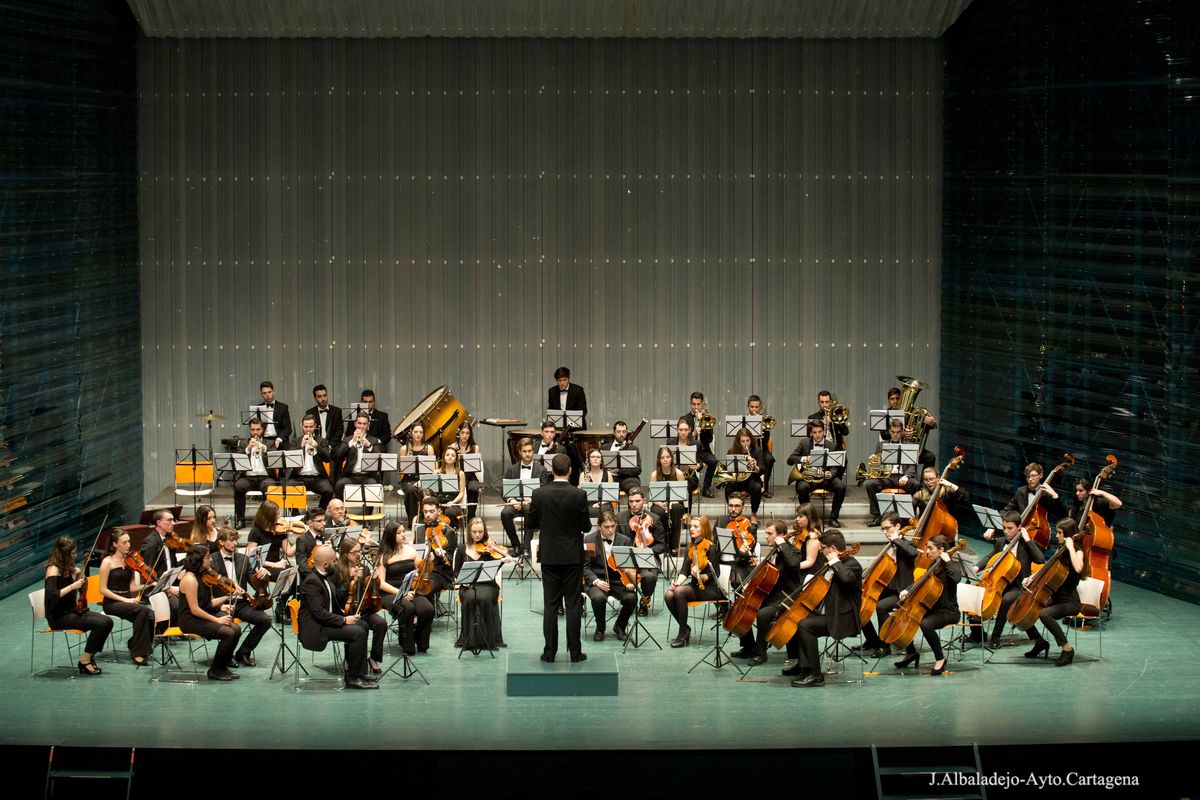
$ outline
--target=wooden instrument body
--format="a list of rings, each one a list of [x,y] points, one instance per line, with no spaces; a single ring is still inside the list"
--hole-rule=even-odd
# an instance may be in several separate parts
[[[433,551],[429,550],[416,568],[416,573],[411,584],[411,591],[415,594],[429,596],[433,590],[432,580],[433,566]]]
[[[741,588],[741,594],[732,605],[726,615],[723,624],[726,631],[738,636],[744,635],[752,629],[756,621],[758,612],[778,581],[780,570],[768,557],[758,565],[747,579]]]
[[[697,575],[696,580],[699,590],[703,591],[705,588],[705,581],[704,572],[708,566],[708,550],[712,546],[712,542],[706,539],[702,539],[697,543],[691,544],[688,548],[688,552],[692,567],[696,571]]]
[[[1033,575],[1028,586],[1023,587],[1022,595],[1010,608],[1007,615],[1007,620],[1016,627],[1027,630],[1037,623],[1040,613],[1049,603],[1053,595],[1069,576],[1071,567],[1067,560],[1069,552],[1065,544]],[[1083,538],[1084,534],[1076,534],[1073,538],[1077,546]]]
[[[1015,551],[1022,541],[1019,535],[1014,541],[1007,544],[1002,550],[991,557],[984,572],[980,577],[979,585],[985,591],[981,609],[981,620],[988,620],[995,616],[1001,604],[1003,595],[1020,573],[1021,565]]]
[[[890,584],[897,572],[897,560],[896,549],[894,545],[889,545],[877,557],[868,568],[862,579],[862,602],[860,608],[859,620],[860,626],[864,625],[870,620],[876,609],[882,593]]]
[[[1097,614],[1107,606],[1111,581],[1111,574],[1109,564],[1115,541],[1115,537],[1112,530],[1098,513],[1091,511],[1088,515],[1090,526],[1090,540],[1088,548],[1088,559],[1090,567],[1091,577],[1101,580],[1103,584],[1099,609],[1087,609],[1090,614]]]
[[[257,575],[252,574],[250,578],[251,587],[256,591],[249,601],[253,608],[261,610],[271,607],[271,600],[269,592],[270,577],[258,578]]]
[[[925,545],[933,537],[940,534],[952,541],[957,537],[958,529],[958,522],[949,511],[945,503],[939,496],[931,502],[931,506],[924,526],[915,537],[913,541],[914,545],[918,550],[918,555],[915,561],[915,566],[927,569],[931,562],[929,558],[925,553]],[[901,535],[907,534],[909,529],[905,529]]]
[[[831,586],[832,567],[823,566],[820,571],[790,598],[768,632],[767,642],[777,648],[783,648],[795,634],[800,623],[819,608],[827,596]],[[840,554],[841,558],[854,557],[862,546],[857,542],[850,545],[844,553]]]
[[[905,647],[910,644],[920,628],[920,624],[926,614],[940,599],[943,591],[943,585],[939,575],[945,570],[945,562],[939,558],[916,581],[906,597],[896,607],[880,629],[879,634],[882,641],[888,644]],[[959,540],[955,546],[946,552],[952,556],[966,546],[965,540]]]
[[[1030,536],[1031,540],[1044,550],[1048,547],[1051,536],[1051,526],[1049,522],[1048,513],[1041,507],[1040,503],[1035,503],[1024,525]]]

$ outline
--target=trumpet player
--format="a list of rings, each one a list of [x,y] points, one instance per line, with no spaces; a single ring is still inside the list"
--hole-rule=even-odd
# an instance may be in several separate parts
[[[372,419],[365,413],[360,411],[355,418],[353,430],[339,446],[343,461],[338,472],[339,476],[335,488],[336,497],[344,499],[345,487],[350,484],[364,484],[378,482],[376,473],[365,472],[361,466],[361,455],[382,452],[381,441],[368,433]],[[336,452],[333,461],[338,460]]]
[[[712,450],[714,435],[715,417],[708,411],[704,394],[696,390],[690,394],[690,412],[680,417],[680,422],[686,420],[691,431],[697,435],[697,459],[704,472],[702,480],[702,495],[710,498],[715,496],[712,486],[717,459]]]
[[[841,526],[839,516],[846,494],[846,485],[844,479],[845,467],[808,467],[813,448],[826,448],[832,451],[837,449],[830,440],[826,439],[826,430],[822,420],[816,419],[809,422],[810,436],[802,439],[787,460],[788,465],[800,465],[802,472],[801,479],[795,482],[797,506],[808,503],[813,490],[819,488],[832,492],[833,500],[827,527],[836,528]]]
[[[234,481],[234,511],[235,523],[238,528],[245,528],[246,493],[251,490],[265,492],[266,486],[272,479],[266,467],[265,456],[268,451],[276,449],[272,441],[265,440],[265,423],[255,416],[249,423],[249,438],[238,442],[238,451],[250,456],[250,468]]]
[[[306,489],[320,495],[319,506],[324,509],[333,498],[334,490],[326,471],[331,458],[330,447],[317,435],[317,418],[311,414],[307,414],[302,418],[300,435],[287,445],[289,450],[300,450],[302,457],[302,466],[294,471],[290,481],[304,485]]]
[[[849,427],[845,420],[839,421],[835,420],[833,412],[835,405],[832,393],[827,390],[821,390],[818,395],[818,401],[819,409],[809,416],[811,430],[811,421],[821,420],[824,426],[826,435],[832,443],[831,449],[844,450],[846,446],[846,438],[849,433]]]
[[[772,450],[771,435],[775,420],[771,417],[764,416],[763,425],[763,433],[758,442],[762,451],[762,496],[769,499],[773,496],[771,479],[775,462]],[[747,414],[753,416],[764,415],[765,409],[763,402],[760,396],[753,394],[747,398]]]
[[[878,442],[870,459],[874,469],[879,472],[880,477],[867,479],[863,485],[867,492],[872,519],[868,524],[871,527],[878,527],[881,521],[879,505],[876,495],[886,488],[896,488],[910,493],[916,488],[917,478],[917,465],[886,465],[881,468],[877,466],[881,459],[883,442]],[[891,419],[889,423],[889,442],[895,444],[903,443],[904,426],[900,419]]]
[[[727,501],[734,492],[742,492],[749,496],[751,508],[751,519],[756,522],[762,496],[762,483],[761,474],[763,462],[763,452],[760,446],[756,444],[749,430],[743,427],[738,430],[733,443],[727,451],[727,455],[746,455],[746,463],[749,471],[737,473],[724,483],[724,490]]]

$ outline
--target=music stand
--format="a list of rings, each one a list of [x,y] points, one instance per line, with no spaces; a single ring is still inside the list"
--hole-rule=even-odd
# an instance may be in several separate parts
[[[676,429],[677,421],[669,419],[653,419],[650,423],[650,431],[649,435],[651,439],[660,439],[664,440],[672,438],[676,433]]]
[[[804,438],[809,435],[807,426],[810,420],[806,419],[794,419],[789,422],[790,430],[790,435],[794,438]]]
[[[269,438],[278,438],[275,428],[274,415],[274,409],[264,404],[251,404],[248,408],[248,412],[249,416],[244,424],[248,425],[250,420],[256,418],[260,420],[264,423],[264,439]]]
[[[1003,521],[1001,513],[993,509],[982,506],[976,504],[972,504],[972,508],[975,512],[981,524],[984,529],[1003,530]]]
[[[283,450],[269,451],[264,454],[264,465],[268,471],[275,470],[282,486],[282,505],[286,513],[288,496],[289,475],[292,469],[302,469],[304,454],[302,450],[296,450]]]
[[[350,404],[345,410],[345,416],[342,422],[350,428],[353,428],[353,424],[359,412],[365,413],[370,417],[372,410],[369,403],[359,401]]]
[[[763,430],[763,419],[761,415],[742,415],[738,416],[725,416],[726,434],[727,437],[735,437],[740,429],[746,428],[752,437],[761,438]]]
[[[642,570],[658,570],[658,565],[653,552],[648,548],[639,548],[631,546],[614,546],[609,550],[619,570],[633,569],[638,576]],[[626,652],[631,643],[635,649],[639,648],[645,638],[653,642],[658,649],[662,650],[661,646],[640,620],[637,610],[641,603],[642,597],[640,580],[634,580],[635,601],[632,630],[628,631],[622,652]]]
[[[200,453],[194,444],[190,449],[175,449],[175,466],[182,464],[189,464],[192,472],[193,502],[193,518],[195,518],[198,506],[198,495],[195,488],[197,483],[196,476],[199,464],[202,463]],[[209,435],[210,443],[208,452],[209,456],[209,463],[212,463],[211,436],[211,426]],[[214,479],[213,483],[215,492],[216,476],[214,472]]]
[[[367,505],[378,505],[382,507],[384,501],[383,497],[384,493],[382,485],[376,484],[351,484],[346,485],[344,490],[345,496],[345,501],[347,505],[357,501],[360,505],[360,516],[367,516]]]
[[[638,451],[634,450],[601,450],[604,468],[614,472],[621,470],[640,470]]]
[[[589,503],[604,503],[617,504],[619,497],[619,484],[614,482],[602,482],[598,483],[585,483],[581,484],[580,488],[584,489],[586,495]]]
[[[160,575],[153,588],[147,595],[157,594],[164,591],[175,583],[176,583],[183,569],[183,565],[179,565],[171,568],[165,571]]]
[[[918,462],[920,446],[915,444],[884,442],[881,446],[881,459],[880,463],[893,466],[916,466]]]
[[[844,468],[846,464],[846,452],[843,450],[832,450],[822,447],[814,447],[810,453],[809,458],[809,466],[814,467],[819,467],[823,472],[838,468]]]
[[[532,478],[527,479],[517,478],[503,478],[502,483],[502,497],[506,502],[510,500],[519,500],[523,502],[529,499],[533,491],[540,486],[540,480]],[[540,574],[533,568],[530,554],[528,559],[522,547],[522,553],[515,563],[511,575],[515,580],[522,580],[530,574],[540,579]]]
[[[686,467],[698,467],[697,445],[667,445],[675,457],[676,466],[680,468]]]
[[[341,541],[348,536],[358,536],[365,533],[365,529],[362,525],[352,524],[341,526],[332,526],[325,529],[324,534],[327,541],[336,551],[340,548]]]
[[[584,412],[577,410],[547,409],[542,419],[553,421],[558,430],[564,430],[569,428],[575,430],[582,429]]]
[[[460,489],[459,475],[448,473],[419,474],[419,484],[422,489],[428,489],[437,494],[451,493],[457,495]]]
[[[288,646],[284,634],[285,621],[278,619],[278,627],[274,628],[280,637],[279,649],[276,654],[268,680],[273,679],[277,669],[282,677],[294,664],[307,676],[308,672],[303,666],[302,662],[297,653]],[[297,566],[290,566],[280,571],[270,592],[272,607],[276,607],[279,599],[292,593],[293,589],[298,582],[299,570]],[[290,657],[290,664],[286,661]],[[267,544],[260,547],[269,547]]]
[[[906,493],[877,493],[876,498],[879,505],[881,516],[889,512],[895,512],[900,519],[912,519],[916,517],[912,496]]]
[[[534,455],[535,462],[540,462],[544,469],[549,473],[552,469],[552,464],[554,457],[558,454],[550,452]]]
[[[727,472],[732,473],[751,472],[748,462],[749,454],[727,454],[724,461],[720,462]]]
[[[406,680],[415,675],[419,677],[428,686],[429,682],[415,664],[410,656],[401,649],[401,653],[379,676],[380,681],[389,674],[395,673],[402,679]],[[402,585],[401,593],[406,593]],[[412,624],[411,620],[406,624]]]
[[[236,474],[248,472],[251,468],[250,456],[244,453],[226,453],[213,453],[214,467],[218,474],[228,472],[233,473],[235,477],[231,481],[236,480]]]
[[[905,420],[905,412],[901,409],[873,409],[868,411],[869,419],[869,429],[875,431],[885,434],[888,432],[891,419],[899,419],[902,424]]]
[[[481,583],[496,583],[503,564],[500,560],[464,560],[454,582],[463,590],[469,588],[472,593],[472,600],[476,599],[477,585]],[[481,646],[484,631],[481,621],[481,610],[477,605],[469,631],[464,633],[460,628],[460,640],[462,644],[458,658],[468,649],[477,657],[482,650],[487,649],[491,658],[496,658],[493,648]]]
[[[733,666],[739,673],[740,677],[744,677],[747,671],[743,669],[725,653],[724,645],[733,634],[722,629],[723,616],[713,623],[715,645],[688,670],[689,674],[701,664],[706,664],[715,669],[723,668],[727,664]],[[710,558],[710,563],[717,565],[718,578],[717,587],[722,597],[722,602],[728,607],[729,598],[719,581],[719,566],[725,557],[732,558],[736,550],[733,540],[733,531],[728,529],[714,528],[717,553],[716,559]],[[723,639],[721,633],[725,634]]]

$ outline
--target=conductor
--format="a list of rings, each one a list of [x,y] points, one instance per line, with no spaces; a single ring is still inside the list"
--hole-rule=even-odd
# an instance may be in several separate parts
[[[571,469],[569,456],[561,453],[552,458],[553,481],[533,491],[526,522],[528,528],[540,531],[540,561],[542,565],[544,650],[540,660],[554,662],[558,647],[558,606],[565,601],[567,645],[572,663],[587,659],[581,648],[582,587],[584,554],[582,535],[591,529],[586,493],[568,482]]]

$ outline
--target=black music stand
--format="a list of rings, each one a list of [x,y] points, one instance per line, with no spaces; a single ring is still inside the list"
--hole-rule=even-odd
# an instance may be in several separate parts
[[[282,620],[278,620],[278,626],[273,628],[280,637],[279,649],[276,654],[268,680],[272,680],[277,670],[282,677],[293,665],[307,676],[308,672],[297,653],[288,646],[284,633],[286,623]],[[291,593],[298,582],[299,569],[295,565],[281,570],[270,593],[272,608],[276,607],[279,598]],[[249,561],[247,557],[247,569],[250,570]],[[267,544],[259,547],[269,547]]]
[[[876,498],[879,505],[881,515],[890,512],[896,513],[900,519],[911,519],[916,517],[912,496],[910,494],[889,492],[890,493],[877,493]]]
[[[512,500],[519,500],[523,503],[531,497],[533,491],[541,485],[539,479],[503,478],[502,483],[502,497],[506,502]],[[522,540],[522,551],[514,566],[510,576],[515,580],[522,580],[531,575],[541,580],[540,574],[533,568],[531,551],[527,556]],[[525,534],[524,523],[521,534]],[[524,509],[521,516],[524,520]]]
[[[738,416],[725,416],[726,433],[726,437],[734,437],[740,429],[745,428],[750,432],[752,438],[761,438],[763,431],[763,419],[762,415],[751,415],[747,414]]]
[[[480,583],[495,583],[503,565],[502,560],[477,561],[464,561],[455,579],[455,583],[463,590],[469,588],[474,600],[477,586]],[[460,628],[460,639],[462,643],[458,657],[460,660],[464,651],[469,650],[477,657],[482,650],[487,649],[491,658],[495,658],[494,649],[481,645],[484,638],[484,631],[481,621],[481,610],[477,605],[469,631],[463,632]]]
[[[873,409],[868,411],[869,423],[869,429],[886,436],[892,419],[899,419],[902,424],[905,422],[905,412],[901,409]]]
[[[598,483],[585,483],[581,484],[581,488],[583,488],[589,504],[593,503],[602,504],[607,503],[615,507],[619,500],[619,484],[615,482],[600,482]]]
[[[639,548],[631,546],[612,546],[611,553],[619,570],[632,569],[638,575],[644,570],[651,569],[658,570],[658,565],[653,552],[648,548]],[[628,631],[622,652],[624,654],[631,644],[636,649],[640,647],[644,639],[649,639],[661,651],[661,646],[649,631],[642,623],[637,611],[642,599],[640,580],[634,580],[635,602],[632,629]]]
[[[605,450],[601,451],[604,468],[614,473],[620,470],[640,469],[638,452],[634,450]]]
[[[685,479],[685,481],[665,481],[651,482],[648,487],[650,503],[665,503],[667,507],[665,530],[670,524],[670,511],[672,503],[679,503],[686,508],[690,497],[688,483]],[[677,567],[676,562],[677,554],[668,550],[665,554],[670,573],[674,574]]]
[[[201,460],[199,452],[193,443],[191,448],[184,450],[176,450],[175,461],[175,467],[182,464],[190,464],[192,475],[193,520],[196,516],[198,505],[198,495],[195,490],[197,469]],[[212,464],[211,435],[211,427],[210,430],[209,464]],[[213,482],[215,488],[216,475],[214,471]]]
[[[282,516],[288,516],[288,498],[289,474],[294,469],[300,469],[303,465],[303,458],[304,454],[302,450],[278,450],[267,452],[264,456],[264,466],[269,470],[275,470],[282,488],[281,505],[283,511]],[[304,503],[307,511],[307,498]]]
[[[724,645],[733,634],[723,629],[723,614],[713,623],[715,644],[705,655],[688,670],[688,674],[702,664],[706,664],[718,670],[727,664],[732,665],[742,678],[747,672],[725,653]],[[710,563],[717,564],[718,581],[717,585],[726,608],[730,602],[729,596],[720,585],[719,579],[720,565],[725,557],[732,558],[736,550],[733,538],[733,530],[718,528],[714,530],[717,553],[716,560],[710,558]]]

